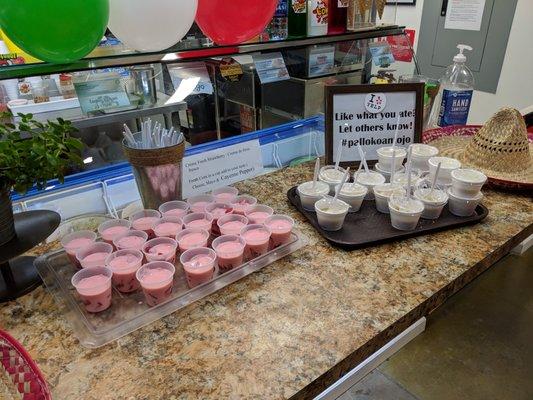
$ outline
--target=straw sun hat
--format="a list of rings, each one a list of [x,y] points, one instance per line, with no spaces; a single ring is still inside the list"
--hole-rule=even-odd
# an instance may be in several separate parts
[[[511,108],[503,108],[498,112],[482,127],[467,126],[463,127],[452,127],[428,131],[424,133],[425,142],[438,148],[441,155],[458,159],[464,166],[480,170],[488,176],[489,180],[493,185],[513,189],[524,189],[529,190],[533,189],[533,144],[529,141],[526,126],[523,118],[519,111]]]

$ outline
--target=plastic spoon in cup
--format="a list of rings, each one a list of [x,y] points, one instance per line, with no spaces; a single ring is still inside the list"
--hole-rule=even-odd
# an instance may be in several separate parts
[[[318,179],[320,167],[320,159],[318,156],[315,163],[314,175],[313,180],[313,190],[314,188],[315,190]]]
[[[340,141],[339,144],[337,152],[337,156],[335,164],[335,170],[338,170],[339,168],[340,162],[342,157],[343,145],[342,141]]]
[[[336,188],[335,190],[335,194],[333,198],[334,199],[329,198],[329,205],[330,205],[337,202],[338,197],[345,183],[347,182],[350,170],[349,166],[346,170],[340,183]]]
[[[408,157],[407,176],[407,196],[408,200],[411,200],[411,179],[412,181],[411,172],[412,174],[411,167],[411,161],[412,151],[412,147],[410,146],[408,150]]]
[[[364,163],[360,162],[359,167],[354,177],[354,182],[356,183],[358,182],[358,178],[360,173],[363,166],[363,164]]]
[[[396,128],[394,137],[392,147],[394,153],[395,149],[396,151],[397,141],[399,130],[400,115],[398,112],[398,116],[396,124]]]
[[[433,194],[440,171],[441,167],[441,162],[439,162],[437,166],[436,172],[434,177],[432,181],[431,189],[429,194],[428,197],[431,198],[432,194]]]
[[[396,150],[393,146],[393,148],[392,157],[393,155],[392,164],[390,176],[390,181],[391,185],[394,181],[394,180],[396,169]]]
[[[367,165],[365,154],[362,149],[360,143],[357,144],[358,151],[366,173],[368,174],[369,172],[368,163]]]

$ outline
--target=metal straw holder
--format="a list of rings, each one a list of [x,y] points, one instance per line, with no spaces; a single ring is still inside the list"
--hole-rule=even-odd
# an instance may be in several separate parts
[[[182,164],[185,148],[185,142],[183,141],[179,144],[164,148],[144,149],[130,148],[125,140],[123,142],[124,152],[126,156],[133,168],[133,171],[143,204],[146,209],[157,209],[163,203],[174,200],[181,200],[182,190],[181,184]]]

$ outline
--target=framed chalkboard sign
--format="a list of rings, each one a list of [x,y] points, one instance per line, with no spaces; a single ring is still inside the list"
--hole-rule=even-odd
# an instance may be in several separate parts
[[[398,125],[398,146],[406,147],[413,143],[421,142],[423,123],[424,83],[407,83],[405,84],[361,85],[334,85],[326,87],[326,162],[331,165],[337,158],[337,151],[341,151],[341,166],[353,165],[361,161],[357,146],[358,142],[366,154],[366,158],[370,163],[377,160],[377,148],[392,145],[397,125]],[[342,151],[340,146],[342,142]]]

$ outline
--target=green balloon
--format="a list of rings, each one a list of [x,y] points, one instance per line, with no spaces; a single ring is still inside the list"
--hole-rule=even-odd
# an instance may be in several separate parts
[[[104,34],[109,20],[109,0],[0,0],[0,26],[11,40],[18,46],[29,54],[44,61],[55,63],[68,63],[81,59],[91,52],[98,45]]]

